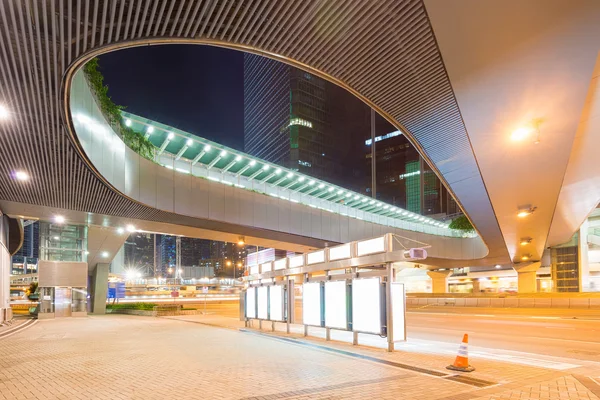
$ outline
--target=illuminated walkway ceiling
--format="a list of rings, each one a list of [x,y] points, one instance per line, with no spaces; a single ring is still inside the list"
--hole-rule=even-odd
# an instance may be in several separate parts
[[[69,83],[74,71],[90,58],[110,50],[151,43],[206,43],[262,53],[302,67],[348,88],[405,132],[448,186],[489,247],[488,262],[506,262],[515,252],[515,239],[531,230],[537,250],[543,247],[567,160],[570,146],[597,51],[589,41],[598,37],[596,1],[453,1],[445,7],[444,1],[354,1],[300,2],[295,0],[247,1],[161,1],[157,0],[105,1],[31,1],[7,0],[0,2],[0,101],[10,110],[10,118],[0,123],[0,199],[39,205],[164,222],[181,220],[180,216],[136,203],[113,189],[94,171],[75,140],[70,140],[70,116],[66,110]],[[559,115],[560,122],[543,124],[541,149],[517,150],[502,145],[513,125],[537,116]],[[539,207],[531,225],[518,225],[514,217],[521,202]],[[27,185],[13,179],[11,174],[21,168],[33,177]],[[531,103],[535,112],[526,116],[511,111],[522,103]],[[538,112],[536,99],[561,101]],[[521,69],[536,80],[519,79]]]

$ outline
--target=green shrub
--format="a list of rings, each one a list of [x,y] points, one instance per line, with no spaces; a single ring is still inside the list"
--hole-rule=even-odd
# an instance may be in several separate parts
[[[460,230],[467,232],[475,232],[474,228],[469,220],[465,215],[462,215],[458,217],[452,220],[453,221],[449,224],[449,228],[453,229]]]
[[[155,147],[148,138],[145,137],[143,133],[135,131],[123,123],[123,118],[121,112],[125,107],[115,104],[108,95],[108,86],[104,85],[104,78],[102,74],[99,70],[98,58],[92,58],[84,67],[84,73],[99,103],[99,106],[103,114],[111,126],[116,127],[117,133],[121,135],[123,142],[134,151],[143,157],[153,161],[155,152]]]
[[[106,308],[112,310],[126,309],[133,310],[139,310],[152,311],[157,304],[155,303],[149,303],[139,302],[137,303],[129,303],[111,304],[107,304]]]

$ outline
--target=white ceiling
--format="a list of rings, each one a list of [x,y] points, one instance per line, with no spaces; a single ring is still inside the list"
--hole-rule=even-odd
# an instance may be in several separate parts
[[[565,1],[561,0],[425,0],[427,9],[491,202],[511,257],[519,262],[522,254],[531,254],[533,259],[539,259],[544,249],[561,187],[600,45],[600,1],[590,0]],[[517,128],[530,124],[535,119],[541,119],[539,144],[534,144],[533,139],[517,142],[511,140],[511,133]],[[522,220],[516,216],[519,207],[530,204],[537,207],[537,212]],[[533,237],[532,245],[518,246],[521,237]]]

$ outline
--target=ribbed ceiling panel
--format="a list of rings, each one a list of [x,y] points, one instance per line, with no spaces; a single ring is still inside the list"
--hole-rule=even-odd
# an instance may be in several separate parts
[[[444,171],[453,171],[453,179],[446,179],[457,199],[469,214],[468,199],[477,199],[479,210],[483,201],[486,214],[470,215],[486,242],[493,247],[503,242],[488,196],[482,182],[422,0],[339,0],[317,1],[277,0],[212,0],[208,1],[118,0],[2,0],[0,4],[0,101],[6,104],[14,114],[10,120],[0,123],[0,199],[76,210],[161,221],[172,221],[176,217],[136,203],[115,192],[94,175],[71,143],[60,115],[62,80],[69,64],[87,52],[102,46],[120,44],[136,40],[150,42],[159,38],[215,40],[228,44],[245,46],[309,66],[337,80],[361,95],[408,133],[445,179]],[[29,171],[34,179],[25,186],[11,179],[10,172],[19,168]],[[473,181],[466,192],[464,184],[459,187],[452,182],[469,180]]]

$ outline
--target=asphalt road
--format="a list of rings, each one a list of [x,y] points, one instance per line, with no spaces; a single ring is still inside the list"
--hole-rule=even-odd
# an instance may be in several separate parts
[[[478,308],[472,309],[443,307],[439,309],[409,309],[407,313],[407,326],[408,340],[420,343],[424,341],[442,342],[458,346],[464,333],[468,333],[470,346],[477,348],[514,351],[558,357],[600,362],[600,312],[583,310],[505,309]],[[207,311],[233,318],[239,317],[239,302],[230,301],[217,303],[207,301]],[[186,303],[185,307],[204,308],[204,303]],[[301,316],[301,307],[296,307],[296,316]]]

